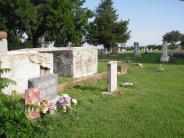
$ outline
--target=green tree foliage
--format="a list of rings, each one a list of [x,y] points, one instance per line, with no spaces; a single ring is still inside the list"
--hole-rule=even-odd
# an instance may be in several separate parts
[[[181,37],[181,45],[184,46],[184,33]]]
[[[9,49],[18,49],[24,47],[40,47],[39,38],[44,38],[48,42],[55,42],[56,46],[66,46],[70,42],[77,46],[81,44],[85,37],[84,37],[87,31],[88,25],[88,19],[91,15],[91,12],[87,9],[82,7],[84,0],[29,0],[11,0],[3,1],[5,0],[0,0],[0,29],[8,32]],[[27,37],[24,42],[22,41],[26,33]]]
[[[22,45],[21,38],[23,38],[23,34],[29,30],[32,23],[33,22],[36,20],[36,10],[32,5],[30,2],[30,0],[11,0],[3,1],[5,0],[0,0],[0,30],[3,30],[7,32],[8,34],[9,49],[17,49],[22,48]]]
[[[2,93],[2,90],[7,87],[11,84],[15,85],[16,83],[16,82],[10,79],[1,77],[3,73],[7,73],[11,71],[11,69],[9,68],[1,68],[0,66],[0,93]],[[0,63],[1,65],[1,61]]]
[[[102,44],[106,47],[105,48],[111,49],[110,48],[117,46],[117,43],[125,43],[130,37],[130,32],[128,32],[128,28],[127,26],[129,22],[130,21],[122,21],[122,20],[118,22],[118,14],[117,16],[116,11],[113,7],[113,3],[112,0],[102,0],[98,7],[97,8],[94,21],[90,23],[90,29],[88,35],[88,43],[95,44],[93,45]]]
[[[173,45],[173,46],[177,45],[175,44],[181,41],[182,34],[178,31],[172,31],[167,33],[163,36],[163,40]]]

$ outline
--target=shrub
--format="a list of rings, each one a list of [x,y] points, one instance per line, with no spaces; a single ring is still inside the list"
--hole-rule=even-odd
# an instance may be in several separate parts
[[[1,77],[3,73],[6,73],[11,71],[11,69],[9,68],[1,68],[0,66],[0,91],[1,93],[3,89],[7,87],[11,84],[16,84],[16,82],[12,80],[7,78],[3,78]],[[1,66],[1,62],[0,60],[0,64]]]
[[[26,108],[23,100],[14,93],[16,92],[13,92],[11,96],[4,95],[2,92],[0,95],[0,132],[0,137],[14,137],[27,136],[32,130],[33,123],[27,119],[27,118],[25,114],[25,108]]]

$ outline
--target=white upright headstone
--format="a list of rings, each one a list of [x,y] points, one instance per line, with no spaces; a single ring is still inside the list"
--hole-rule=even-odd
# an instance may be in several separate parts
[[[116,91],[117,89],[117,61],[109,61],[108,64],[108,82],[109,80],[108,84],[109,82],[108,87],[108,92],[110,92],[111,93]]]
[[[140,56],[139,43],[138,42],[134,42],[134,53],[135,57],[140,57],[141,55]]]
[[[6,53],[8,50],[7,39],[1,39],[0,42],[0,53]]]
[[[180,51],[181,49],[181,45],[178,45],[177,47],[177,51]]]
[[[165,42],[163,42],[162,53],[163,51],[162,56],[160,60],[161,62],[166,63],[169,61],[168,51],[167,42],[163,41]]]

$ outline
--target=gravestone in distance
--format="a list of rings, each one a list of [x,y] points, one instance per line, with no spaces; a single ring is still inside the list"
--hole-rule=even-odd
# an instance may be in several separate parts
[[[134,42],[134,56],[136,57],[140,57],[141,55],[140,56],[139,43],[138,42]]]
[[[108,64],[108,92],[111,93],[116,91],[117,89],[117,61],[109,61]]]
[[[168,42],[164,41],[163,42],[162,52],[163,52],[161,57],[160,60],[162,63],[167,63],[169,61],[168,50],[167,43]]]
[[[177,51],[180,51],[181,49],[181,45],[178,45],[177,47]]]
[[[35,78],[28,80],[28,87],[31,88],[39,88],[40,90],[40,96],[41,100],[51,100],[55,98],[56,98],[57,94],[57,80],[58,76],[55,74],[50,74],[48,75],[47,75]]]

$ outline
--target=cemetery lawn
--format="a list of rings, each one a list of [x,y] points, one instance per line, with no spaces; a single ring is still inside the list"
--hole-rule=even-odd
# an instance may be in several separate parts
[[[101,92],[105,91],[107,87],[107,81],[103,80],[96,83],[89,82],[89,83],[65,90],[65,93],[67,93],[78,100],[78,105],[74,107],[72,112],[66,114],[60,112],[53,116],[46,118],[39,122],[40,125],[45,125],[46,132],[36,132],[32,135],[40,137],[56,137],[79,138],[106,138],[141,137],[157,137],[161,138],[176,137],[184,137],[184,59],[173,58],[169,64],[163,65],[165,72],[156,72],[155,69],[159,67],[160,53],[153,53],[145,55],[138,59],[134,59],[132,53],[128,53],[124,54],[121,54],[117,56],[108,56],[100,57],[99,62],[99,72],[105,71],[107,68],[107,60],[117,60],[125,62],[127,60],[131,60],[135,62],[139,62],[144,64],[144,68],[137,68],[133,63],[128,63],[128,74],[118,77],[118,83],[121,94],[117,94],[113,96],[102,95]],[[131,82],[138,83],[133,88],[124,88],[120,87],[123,82]]]

